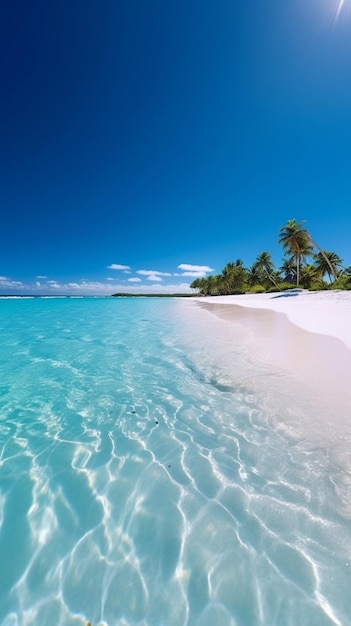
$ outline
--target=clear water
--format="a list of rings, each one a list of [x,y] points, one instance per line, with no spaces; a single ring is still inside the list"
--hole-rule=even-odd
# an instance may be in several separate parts
[[[336,462],[327,443],[314,444],[305,436],[293,436],[288,422],[295,409],[303,422],[303,407],[292,407],[290,393],[278,408],[261,388],[272,389],[282,375],[255,363],[239,330],[187,301],[154,299],[1,299],[0,304],[0,625],[5,626],[92,625],[127,626],[322,626],[351,624],[351,521],[345,498],[349,474],[342,461]]]

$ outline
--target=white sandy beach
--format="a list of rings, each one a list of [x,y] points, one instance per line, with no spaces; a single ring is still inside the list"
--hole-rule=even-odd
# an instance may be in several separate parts
[[[337,291],[317,292],[295,291],[287,293],[282,293],[208,297],[196,298],[200,307],[230,323],[234,327],[246,343],[258,367],[263,363],[280,371],[285,378],[283,388],[276,390],[282,392],[282,403],[287,390],[288,380],[295,381],[296,386],[296,398],[300,402],[303,397],[319,408],[319,415],[325,414],[323,430],[330,436],[338,423],[337,430],[349,439],[351,429],[351,292]],[[321,427],[321,421],[318,425],[313,417],[312,405],[304,411],[311,417],[311,431]],[[271,389],[273,384],[266,382]]]
[[[285,314],[291,322],[308,331],[325,335],[339,339],[351,350],[351,291],[323,291],[319,292],[301,291],[266,294],[250,294],[244,295],[207,297],[201,298],[201,302],[206,302],[214,304],[230,304],[244,307],[270,310]]]
[[[219,348],[229,352],[234,341],[240,350],[244,344],[252,361],[251,376],[247,376],[247,367],[234,375],[259,393],[267,410],[275,415],[274,424],[309,449],[319,448],[325,450],[330,462],[342,469],[342,482],[335,487],[343,504],[343,510],[351,519],[351,455],[350,451],[351,431],[351,291],[316,292],[300,291],[293,294],[270,294],[204,297],[196,299],[199,306],[210,314],[220,318],[229,326],[223,328],[228,342]]]

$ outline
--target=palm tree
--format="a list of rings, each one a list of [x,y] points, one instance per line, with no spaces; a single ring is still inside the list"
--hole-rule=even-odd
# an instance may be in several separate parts
[[[230,294],[230,290],[231,274],[235,266],[234,262],[228,262],[222,271],[221,280],[221,291],[225,294]]]
[[[332,275],[336,279],[338,272],[341,268],[343,262],[339,256],[333,252],[323,250],[318,253],[314,255],[315,265],[321,273],[322,277],[326,274],[328,275],[330,283],[332,282]]]
[[[205,295],[217,295],[220,290],[221,275],[211,275],[206,278],[207,284],[207,294]]]
[[[319,252],[324,259],[326,263],[329,267],[331,273],[334,277],[335,281],[337,277],[337,274],[333,267],[332,263],[329,261],[328,257],[318,244],[314,241],[309,233],[310,241],[313,246],[313,247],[317,248]]]
[[[248,283],[251,287],[256,285],[260,285],[262,280],[262,275],[258,268],[256,261],[248,270]]]
[[[247,272],[241,259],[238,259],[234,262],[230,262],[224,267],[220,276],[220,285],[221,293],[226,295],[231,294],[235,291],[243,289],[244,285],[247,281]]]
[[[304,266],[301,270],[301,281],[303,285],[307,290],[314,286],[321,286],[322,274],[320,269],[315,265],[308,264]]]
[[[333,266],[332,262],[330,262],[328,257],[325,252],[317,243],[312,237],[310,233],[305,229],[310,241],[310,245],[318,250],[321,256],[323,257],[326,264],[329,268],[330,272],[334,277],[335,281],[337,277],[337,272]],[[306,222],[304,221],[299,223],[301,225]],[[329,271],[328,274],[329,276]]]
[[[260,253],[257,258],[255,264],[258,271],[263,277],[264,279],[269,281],[276,285],[276,281],[273,276],[274,268],[274,264],[271,258],[271,254],[265,250],[264,252]]]
[[[280,267],[280,271],[283,276],[283,280],[290,283],[296,283],[296,265],[294,257],[290,257],[283,260],[282,266]]]
[[[192,289],[196,289],[200,291],[201,294],[204,284],[204,279],[202,278],[197,278],[190,284],[190,288]]]
[[[309,233],[303,226],[304,221],[297,223],[295,219],[290,219],[285,226],[280,229],[280,233],[279,242],[288,253],[295,257],[296,265],[296,283],[299,287],[300,271],[300,267],[301,259],[312,253],[311,239]]]

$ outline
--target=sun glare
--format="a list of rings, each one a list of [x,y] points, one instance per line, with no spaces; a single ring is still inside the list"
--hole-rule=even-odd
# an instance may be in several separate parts
[[[334,5],[334,18],[336,22],[339,18],[346,17],[350,17],[351,13],[351,4],[350,0],[335,0]]]
[[[337,20],[342,10],[345,3],[345,0],[339,0],[336,12],[336,18]]]

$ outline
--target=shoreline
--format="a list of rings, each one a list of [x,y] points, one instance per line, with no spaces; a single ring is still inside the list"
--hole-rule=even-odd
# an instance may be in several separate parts
[[[319,292],[305,291],[288,292],[265,294],[250,294],[226,296],[196,297],[197,301],[210,304],[233,305],[250,309],[263,309],[285,314],[290,322],[303,329],[316,334],[329,336],[340,340],[351,352],[351,291],[323,291]]]
[[[253,376],[254,386],[277,415],[278,423],[282,425],[280,416],[285,415],[284,421],[288,430],[291,426],[297,437],[308,440],[312,446],[316,443],[339,450],[337,456],[347,458],[346,467],[351,477],[351,459],[348,451],[351,434],[351,389],[350,380],[351,366],[350,331],[347,325],[351,311],[351,293],[346,292],[346,302],[340,302],[340,293],[333,295],[331,306],[320,306],[321,298],[315,298],[311,307],[308,294],[302,293],[292,307],[292,297],[282,298],[283,304],[277,305],[278,299],[269,304],[270,294],[265,298],[261,295],[205,297],[195,299],[199,307],[228,324],[228,347],[232,339],[245,344],[256,372]],[[318,315],[318,332],[313,326],[313,316]],[[329,302],[323,293],[323,301]],[[333,315],[338,309],[340,314]]]

